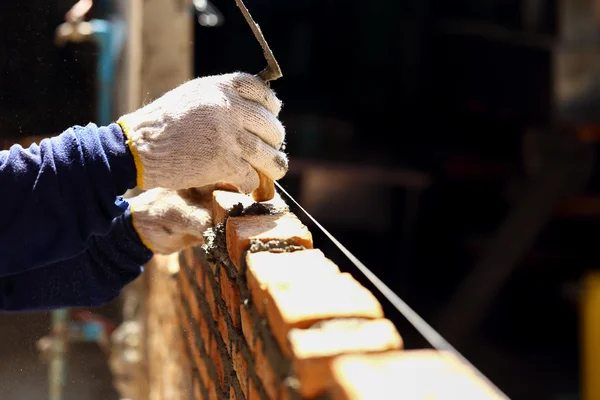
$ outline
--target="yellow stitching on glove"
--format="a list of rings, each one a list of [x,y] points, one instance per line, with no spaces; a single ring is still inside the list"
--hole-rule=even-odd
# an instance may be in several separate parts
[[[130,205],[129,207],[130,209],[130,213],[132,221],[132,225],[134,229],[138,235],[142,244],[155,254],[156,254],[156,251],[149,245],[140,232],[136,225],[136,221],[135,212],[134,208]]]
[[[130,136],[129,129],[126,125],[124,121],[120,120],[116,122],[121,127],[123,132],[127,139],[126,143],[131,152],[133,157],[136,170],[136,176],[137,186],[142,189],[144,189],[143,185],[144,181],[143,176],[144,178],[144,168],[140,157],[136,147],[133,144],[132,138]]]

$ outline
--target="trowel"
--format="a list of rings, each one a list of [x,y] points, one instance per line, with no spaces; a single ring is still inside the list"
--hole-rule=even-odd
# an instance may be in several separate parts
[[[281,77],[282,73],[280,68],[260,29],[259,25],[255,22],[244,4],[242,0],[235,0],[237,5],[240,9],[256,38],[263,49],[263,53],[267,63],[267,67],[257,75],[269,85],[269,82],[277,79]],[[258,202],[273,200],[275,193],[274,182],[260,171],[257,171],[260,181],[259,186],[252,194],[253,199]]]

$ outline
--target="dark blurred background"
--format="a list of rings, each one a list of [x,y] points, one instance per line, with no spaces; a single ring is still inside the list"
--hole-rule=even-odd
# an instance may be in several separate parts
[[[338,239],[513,399],[577,399],[580,391],[581,361],[581,283],[586,273],[596,268],[600,207],[599,185],[595,157],[599,135],[600,21],[597,0],[382,0],[360,1],[324,0],[248,0],[244,1],[260,25],[282,69],[283,77],[271,85],[284,102],[281,118],[287,128],[291,171],[281,184]],[[94,120],[96,48],[87,44],[68,45],[60,50],[53,44],[54,31],[73,1],[31,0],[24,2],[3,2],[0,6],[0,134],[7,138],[58,133],[69,126]],[[265,66],[261,50],[233,0],[213,0],[222,18],[220,26],[194,25],[195,76],[242,70],[257,73]],[[427,345],[397,312],[388,307],[388,316],[397,323],[408,348]],[[356,270],[314,226],[315,244],[347,271]]]

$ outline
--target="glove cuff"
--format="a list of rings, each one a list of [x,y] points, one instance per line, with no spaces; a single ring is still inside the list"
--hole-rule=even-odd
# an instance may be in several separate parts
[[[163,157],[167,157],[165,149],[156,148],[158,136],[164,132],[165,128],[165,117],[164,112],[158,104],[152,103],[129,114],[122,116],[117,122],[121,127],[127,139],[127,144],[133,156],[137,172],[136,176],[137,182],[137,186],[142,189],[147,190],[157,187],[161,187],[166,177],[162,176],[162,167],[166,161]]]
[[[134,144],[132,136],[131,131],[128,124],[122,118],[117,121],[117,123],[121,128],[126,139],[126,143],[133,157],[134,162],[136,170],[136,184],[138,188],[144,189],[144,166],[137,148]]]
[[[135,218],[141,215],[141,214],[136,215],[137,211],[130,203],[129,211],[129,215],[131,222],[133,228],[139,238],[141,243],[153,253],[157,252],[155,248],[153,248],[142,233],[142,229],[140,229],[140,222]]]

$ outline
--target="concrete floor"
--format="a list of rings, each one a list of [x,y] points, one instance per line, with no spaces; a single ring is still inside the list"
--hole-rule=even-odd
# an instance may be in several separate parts
[[[0,314],[0,399],[7,400],[45,400],[49,398],[48,393],[47,366],[41,362],[35,342],[49,332],[49,314],[44,313],[29,314]],[[95,344],[76,344],[71,347],[68,366],[67,385],[63,400],[118,400],[119,396],[112,387],[110,374],[105,357],[101,350]]]

